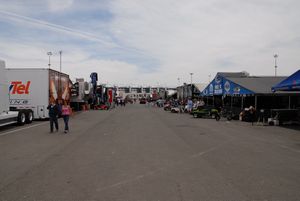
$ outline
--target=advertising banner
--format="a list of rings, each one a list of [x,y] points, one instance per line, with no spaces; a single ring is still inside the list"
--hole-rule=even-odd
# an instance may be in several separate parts
[[[55,71],[50,70],[49,73],[49,87],[50,91],[49,96],[50,101],[52,99],[54,100],[62,103],[63,100],[70,101],[70,97],[69,76],[65,74]]]
[[[208,86],[202,91],[202,96],[224,95],[247,95],[254,94],[254,92],[243,87],[239,85],[224,77],[220,76],[217,75],[214,80],[212,80]]]

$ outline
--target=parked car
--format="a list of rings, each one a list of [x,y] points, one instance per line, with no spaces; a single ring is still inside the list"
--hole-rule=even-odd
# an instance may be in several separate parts
[[[146,104],[146,99],[142,98],[141,100],[140,98],[140,104]]]
[[[110,108],[105,104],[101,104],[99,105],[95,105],[94,108],[96,110],[107,110]]]
[[[171,110],[172,113],[179,113],[180,112],[180,108],[178,107],[172,107]]]
[[[169,103],[165,103],[167,104],[164,104],[164,110],[166,111],[170,111],[171,109],[171,105]]]

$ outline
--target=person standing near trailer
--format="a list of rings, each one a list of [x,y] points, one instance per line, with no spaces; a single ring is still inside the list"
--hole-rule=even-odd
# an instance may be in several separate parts
[[[58,119],[59,109],[57,104],[56,104],[54,99],[52,97],[50,100],[50,103],[47,108],[49,111],[50,128],[50,132],[53,133],[53,124],[55,124],[56,131],[58,131],[59,127],[58,126],[58,121],[57,117]]]
[[[193,100],[192,102],[191,98],[189,98],[187,103],[188,107],[188,112],[190,113],[192,111],[193,107]]]
[[[69,131],[69,123],[68,125],[70,115],[71,113],[71,109],[67,101],[64,101],[64,105],[62,107],[62,115],[64,122],[65,126],[64,133],[68,133]]]
[[[250,118],[252,125],[253,126],[256,116],[256,109],[252,106],[249,107]]]

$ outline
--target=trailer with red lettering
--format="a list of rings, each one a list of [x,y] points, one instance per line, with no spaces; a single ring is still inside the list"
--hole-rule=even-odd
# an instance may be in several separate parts
[[[15,121],[4,120],[6,121],[3,125],[9,124],[11,122],[16,122],[22,125],[25,123],[31,123],[33,119],[45,119],[49,117],[47,107],[49,104],[50,100],[54,100],[58,104],[62,104],[64,100],[69,101],[70,99],[70,80],[68,75],[51,69],[41,68],[5,68],[5,64],[0,67],[1,80],[6,79],[7,84],[3,84],[5,90],[2,90],[1,95],[1,105],[4,98],[5,106],[3,103],[3,107],[0,112],[4,111],[5,109],[15,115],[17,112],[17,117],[13,116],[10,119]],[[2,96],[3,92],[7,94]],[[0,119],[0,126],[1,122],[1,116]]]
[[[9,105],[9,85],[7,79],[5,66],[5,62],[1,60],[0,61],[0,126],[2,126],[14,123],[18,123],[22,126],[26,121],[26,115],[28,111],[26,110],[11,111]],[[23,90],[27,90],[22,87],[21,86],[19,90]]]
[[[23,68],[11,68],[7,70],[7,77],[10,85],[9,88],[9,101],[11,109],[15,110],[26,109],[32,111],[33,117],[36,119],[44,119],[49,117],[47,107],[51,99],[54,100],[58,104],[62,104],[64,100],[69,101],[70,97],[69,76],[65,74],[51,69]],[[29,113],[29,117],[31,116]]]

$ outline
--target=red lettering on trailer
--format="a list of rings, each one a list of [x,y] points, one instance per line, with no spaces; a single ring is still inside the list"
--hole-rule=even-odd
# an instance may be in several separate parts
[[[31,82],[29,81],[28,80],[26,84],[24,84],[20,81],[12,81],[11,84],[10,88],[11,94],[29,94],[29,90]]]

